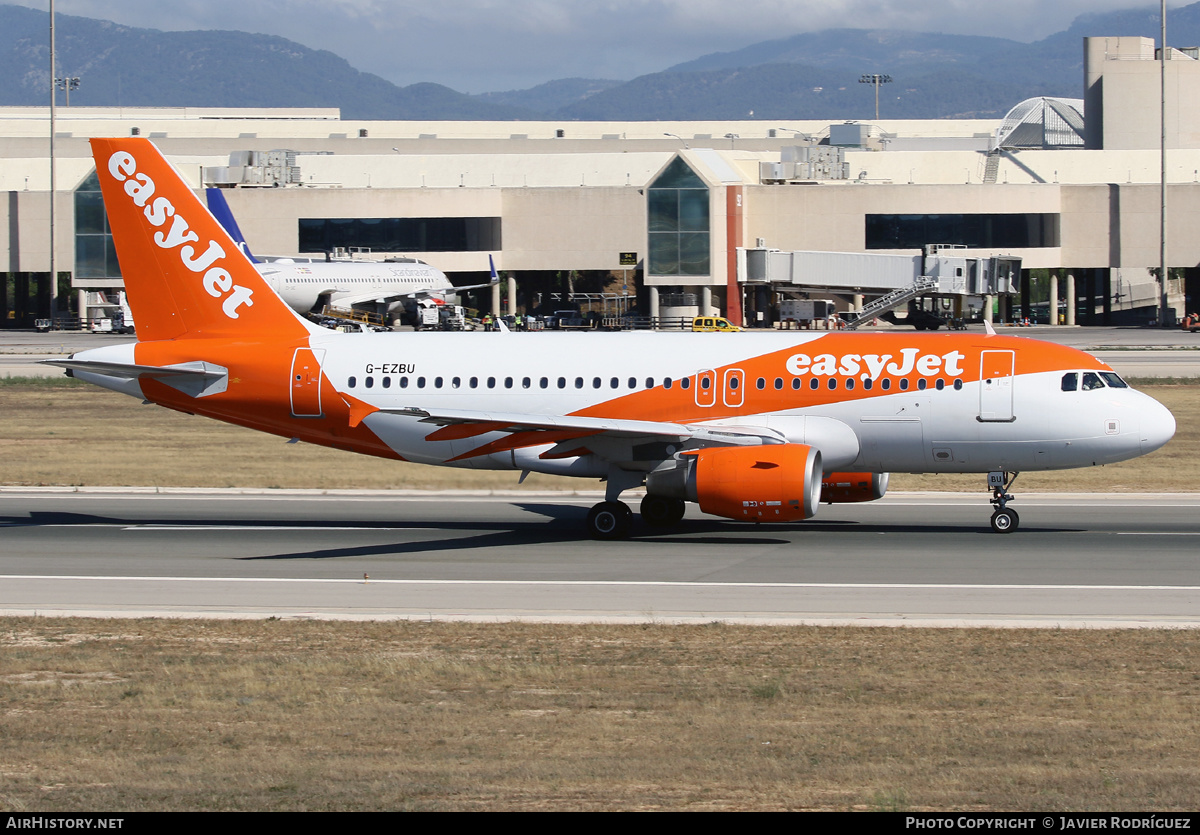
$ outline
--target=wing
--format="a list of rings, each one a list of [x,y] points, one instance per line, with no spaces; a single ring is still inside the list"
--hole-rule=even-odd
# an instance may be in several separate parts
[[[502,437],[489,441],[450,460],[462,460],[520,448],[552,445],[539,458],[548,459],[594,454],[624,466],[652,466],[684,449],[718,446],[742,446],[786,443],[781,433],[763,427],[690,425],[670,422],[631,420],[609,418],[443,409],[431,410],[415,407],[388,409],[377,409],[359,401],[350,403],[354,425],[375,412],[415,418],[433,427],[426,440],[432,442],[469,439],[500,432]]]

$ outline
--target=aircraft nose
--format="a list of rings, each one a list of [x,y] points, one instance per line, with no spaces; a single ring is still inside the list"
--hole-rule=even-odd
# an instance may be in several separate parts
[[[1172,413],[1164,406],[1156,401],[1151,400],[1149,407],[1143,411],[1140,422],[1141,426],[1140,447],[1142,455],[1151,452],[1165,445],[1173,436],[1176,430],[1176,422]]]

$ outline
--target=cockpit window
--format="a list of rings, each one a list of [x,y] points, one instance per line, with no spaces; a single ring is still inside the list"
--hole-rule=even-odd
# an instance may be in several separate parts
[[[1073,372],[1071,373],[1064,374],[1061,385],[1061,390],[1065,392],[1072,392],[1078,390],[1078,374]]]
[[[1105,387],[1104,383],[1100,378],[1098,374],[1091,372],[1086,372],[1083,374],[1082,389],[1088,391]]]
[[[1100,372],[1100,375],[1109,387],[1118,388],[1128,388],[1128,384],[1115,373],[1113,372]]]

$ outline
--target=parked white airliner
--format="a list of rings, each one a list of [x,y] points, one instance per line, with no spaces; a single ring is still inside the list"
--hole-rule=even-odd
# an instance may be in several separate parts
[[[342,334],[315,327],[282,303],[227,234],[147,139],[92,139],[107,212],[138,324],[139,342],[84,351],[61,363],[80,379],[168,407],[314,443],[387,458],[459,467],[544,472],[606,480],[606,500],[591,508],[587,528],[595,538],[622,538],[630,533],[633,513],[620,499],[622,491],[646,485],[641,520],[656,527],[678,523],[689,500],[706,512],[736,520],[788,522],[810,518],[822,502],[871,500],[884,494],[888,472],[987,473],[993,493],[992,529],[1008,533],[1019,525],[1007,488],[1017,471],[1095,466],[1132,458],[1159,448],[1172,437],[1176,423],[1167,408],[1129,386],[1106,365],[1081,351],[1029,339],[979,334],[605,333]]]
[[[206,192],[209,210],[273,289],[294,310],[301,314],[320,313],[327,305],[374,313],[395,313],[407,303],[426,298],[442,304],[460,292],[487,287],[500,281],[490,255],[491,279],[488,283],[455,287],[443,272],[416,258],[396,258],[384,261],[322,260],[298,258],[275,258],[263,261],[252,254],[220,188],[208,188]]]

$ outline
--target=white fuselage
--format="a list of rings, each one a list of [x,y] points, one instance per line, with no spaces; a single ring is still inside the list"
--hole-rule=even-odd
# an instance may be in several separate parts
[[[297,312],[303,314],[327,305],[346,307],[365,307],[373,309],[384,304],[390,312],[404,305],[405,300],[434,297],[443,298],[454,293],[453,285],[442,271],[416,259],[406,262],[369,262],[343,261],[298,263],[285,258],[256,264],[259,272],[288,305]]]
[[[905,372],[905,347],[868,354],[857,362],[840,358],[856,344],[855,335],[799,336],[788,334],[434,334],[422,341],[369,334],[349,340],[312,340],[313,349],[324,350],[323,371],[335,387],[382,410],[365,419],[368,426],[405,459],[441,464],[499,437],[495,434],[444,442],[428,442],[429,425],[386,411],[414,407],[428,410],[461,409],[517,414],[572,415],[585,411],[613,417],[773,429],[789,441],[822,447],[826,469],[921,472],[973,472],[1059,469],[1097,465],[1135,457],[1162,445],[1174,433],[1174,417],[1153,399],[1129,387],[1063,391],[1063,375],[1095,368],[1095,360],[1078,351],[1078,368],[1068,362],[1050,370],[1008,376],[1000,393],[980,379],[980,354],[964,347],[964,336],[910,336],[911,367]],[[464,466],[603,475],[606,462],[541,458],[545,445],[459,461]],[[821,373],[819,366],[788,361],[798,355],[817,358],[824,345],[837,341],[841,370],[854,369],[855,375]],[[1001,338],[1000,353],[1045,345],[1031,340]],[[862,390],[872,356],[877,367],[869,396]],[[834,422],[849,428],[853,438],[833,429]],[[829,419],[814,430],[811,418]],[[973,339],[987,347],[987,337]]]

